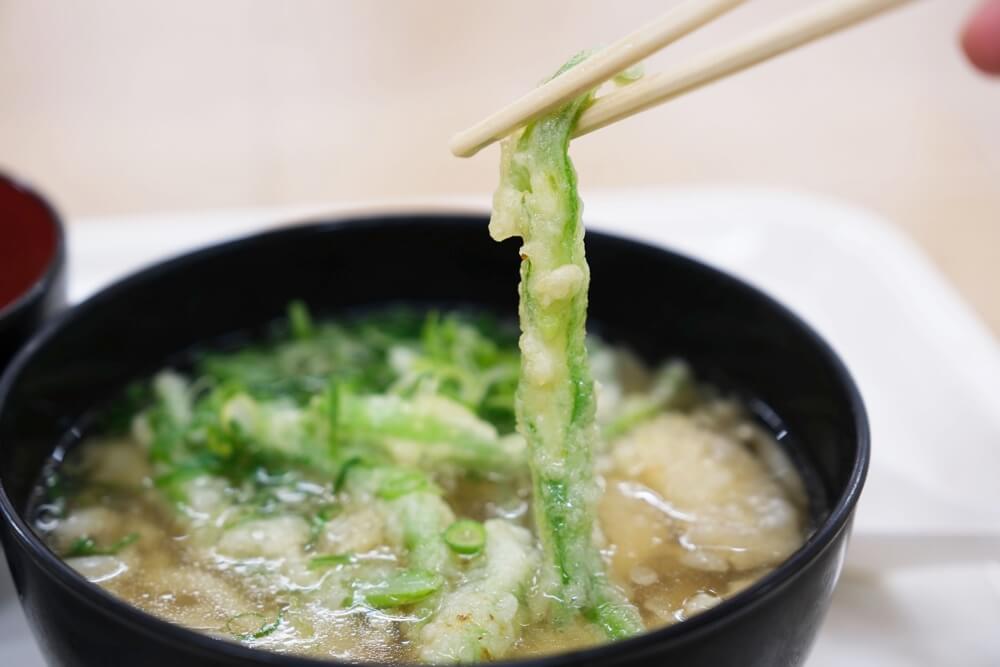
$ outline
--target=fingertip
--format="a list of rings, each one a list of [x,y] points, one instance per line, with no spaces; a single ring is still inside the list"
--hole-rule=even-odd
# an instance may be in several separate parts
[[[970,61],[978,68],[984,72],[991,74],[1000,74],[1000,0],[990,0],[977,11],[967,25],[963,33],[961,40],[962,47]]]

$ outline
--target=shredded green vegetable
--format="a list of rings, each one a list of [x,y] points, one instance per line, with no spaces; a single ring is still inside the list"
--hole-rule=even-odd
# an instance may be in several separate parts
[[[432,314],[427,316],[400,310],[370,316],[343,324],[314,324],[304,304],[295,301],[289,309],[287,330],[294,335],[277,343],[252,346],[235,353],[205,355],[197,365],[194,381],[174,372],[159,373],[147,394],[136,390],[108,413],[134,411],[136,399],[150,403],[141,413],[142,423],[150,435],[149,452],[157,467],[156,484],[176,503],[184,505],[188,481],[206,475],[222,476],[235,483],[254,476],[255,470],[306,467],[335,480],[353,461],[391,461],[400,458],[399,446],[412,443],[413,463],[421,467],[452,465],[486,474],[517,473],[524,465],[524,443],[514,429],[513,394],[519,373],[513,333],[490,318]]]
[[[106,547],[102,547],[97,544],[95,540],[88,536],[77,538],[63,555],[65,558],[74,557],[105,555],[115,555],[127,547],[138,541],[140,537],[138,533],[133,532],[123,537],[110,545]]]
[[[280,612],[274,619],[269,620],[257,612],[249,612],[235,615],[227,621],[225,628],[226,632],[235,637],[246,641],[264,638],[276,631],[281,625],[283,618]]]
[[[620,407],[618,413],[609,423],[605,424],[602,430],[604,437],[609,440],[613,440],[668,409],[675,408],[691,397],[693,381],[690,370],[686,364],[672,361],[659,370],[649,392],[626,399]]]
[[[356,562],[356,557],[352,554],[329,554],[310,558],[308,565],[309,569],[325,569],[342,565],[347,565]]]
[[[503,473],[518,469],[524,465],[523,441],[516,437],[501,438],[494,426],[481,419],[457,401],[439,396],[427,395],[409,399],[394,395],[357,396],[341,385],[333,395],[331,423],[337,437],[354,440],[391,439],[422,443],[419,459],[428,463],[451,463],[486,473]]]

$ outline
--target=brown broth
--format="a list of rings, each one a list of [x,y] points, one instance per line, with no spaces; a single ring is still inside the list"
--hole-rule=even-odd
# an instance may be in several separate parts
[[[406,631],[420,612],[337,607],[336,572],[323,575],[287,565],[287,554],[238,557],[221,555],[218,548],[228,531],[248,521],[237,504],[208,522],[179,515],[151,480],[151,470],[139,443],[127,437],[114,441],[91,439],[73,450],[59,472],[67,490],[60,513],[51,504],[41,506],[36,524],[55,551],[65,554],[83,534],[104,545],[134,532],[140,538],[117,554],[69,558],[69,562],[86,577],[143,610],[207,634],[274,651],[347,660],[399,663],[416,661],[418,636]],[[731,402],[710,399],[689,412],[665,415],[625,436],[599,457],[598,470],[603,491],[598,507],[604,550],[612,579],[640,609],[647,629],[674,624],[738,592],[770,571],[804,541],[807,523],[801,484],[763,465],[781,450]],[[494,481],[453,476],[439,479],[455,515],[480,520],[499,518],[531,528],[529,481]],[[549,654],[601,643],[602,636],[582,620],[551,623],[544,619],[523,623],[520,639],[505,658]],[[327,480],[302,473],[287,488],[276,490],[300,505],[299,488],[318,493],[316,502],[340,502],[341,536],[368,550],[376,573],[382,561],[392,564],[405,556],[387,548],[358,542],[356,522],[371,508],[357,507],[336,497]],[[752,503],[734,511],[728,487],[752,489],[776,508],[752,516],[769,517],[785,527],[766,535],[750,524],[730,526],[725,522],[747,516]],[[698,483],[675,494],[656,485],[685,471],[669,470],[664,462],[690,459],[692,475],[723,480],[718,502]],[[254,638],[251,632],[274,621],[278,628]],[[319,545],[302,545],[302,558],[318,552]],[[700,547],[690,543],[693,534],[706,542]],[[771,456],[758,456],[763,446]],[[288,525],[301,527],[293,516]],[[238,488],[223,491],[240,496]]]

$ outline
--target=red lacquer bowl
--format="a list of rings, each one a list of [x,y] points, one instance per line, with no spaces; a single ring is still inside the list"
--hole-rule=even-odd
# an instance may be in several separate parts
[[[45,319],[65,304],[65,239],[63,225],[53,208],[38,193],[0,173],[0,372],[20,346]]]

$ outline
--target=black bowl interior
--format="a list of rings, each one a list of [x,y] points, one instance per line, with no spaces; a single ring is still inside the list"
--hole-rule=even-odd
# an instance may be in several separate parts
[[[405,216],[289,228],[217,246],[156,266],[114,286],[74,309],[36,338],[12,365],[0,386],[0,480],[19,539],[43,551],[26,526],[25,512],[40,470],[55,447],[94,407],[184,350],[238,332],[254,331],[283,314],[290,298],[302,298],[321,315],[398,302],[433,305],[472,304],[516,317],[517,240],[498,245],[488,238],[485,217]],[[699,374],[747,397],[782,437],[811,484],[818,529],[811,540],[831,539],[824,531],[840,531],[857,496],[867,454],[867,433],[861,402],[844,368],[822,341],[796,317],[763,294],[715,270],[665,250],[595,232],[587,238],[592,275],[590,314],[592,327],[611,340],[625,343],[652,362],[676,355],[688,359]]]

